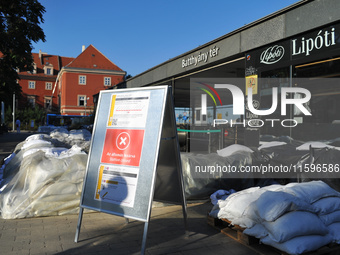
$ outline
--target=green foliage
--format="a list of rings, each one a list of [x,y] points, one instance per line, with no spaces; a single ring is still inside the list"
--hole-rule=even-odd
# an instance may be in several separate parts
[[[23,130],[26,126],[30,127],[31,120],[34,120],[36,126],[43,125],[44,123],[44,119],[46,115],[45,109],[37,105],[34,107],[30,106],[32,105],[28,105],[22,109],[18,110],[16,110],[15,115],[15,119],[19,119],[21,122],[22,128]],[[7,123],[9,127],[12,127],[13,117],[12,112],[12,108],[8,107],[5,113],[5,123]]]
[[[21,92],[21,88],[16,82],[18,78],[17,69],[22,70],[32,70],[33,66],[32,49],[32,42],[45,41],[45,35],[39,24],[44,22],[43,15],[45,8],[36,0],[0,0],[0,101],[4,101],[8,106],[12,99],[7,95],[11,95],[14,93],[18,96]]]

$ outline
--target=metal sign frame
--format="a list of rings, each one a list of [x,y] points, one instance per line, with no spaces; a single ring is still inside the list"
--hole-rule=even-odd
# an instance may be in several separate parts
[[[179,147],[176,126],[171,86],[158,86],[130,89],[108,90],[100,92],[93,132],[84,180],[77,228],[74,242],[78,242],[83,212],[85,208],[145,222],[141,254],[145,253],[147,234],[153,200],[182,204],[185,227],[187,215]],[[157,194],[154,198],[155,190],[157,190]]]

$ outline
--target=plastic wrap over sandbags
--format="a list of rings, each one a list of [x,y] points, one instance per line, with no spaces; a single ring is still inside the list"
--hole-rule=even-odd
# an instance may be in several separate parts
[[[59,215],[72,213],[76,213],[79,208],[79,202],[81,193],[84,174],[87,160],[87,154],[83,152],[76,146],[70,149],[60,152],[59,156],[53,155],[48,155],[42,150],[38,150],[29,156],[23,158],[18,172],[10,181],[0,195],[0,209],[2,218],[6,219],[10,219],[30,217]]]
[[[233,153],[241,151],[249,152],[253,152],[253,150],[252,150],[246,146],[238,144],[234,144],[220,150],[217,150],[217,154],[220,156],[224,157],[228,157],[232,155]]]
[[[27,141],[36,140],[50,140],[51,137],[47,134],[34,134],[29,136],[25,139],[26,143]]]
[[[59,139],[62,140],[69,136],[68,135],[69,133],[67,129],[60,127],[56,129],[54,129],[54,130],[50,132],[50,136],[55,139]]]
[[[220,156],[216,153],[206,154],[181,153],[181,160],[183,172],[183,176],[186,199],[202,199],[209,198],[212,193],[219,189],[232,189],[239,190],[254,186],[254,183],[250,172],[249,176],[243,175],[246,178],[240,179],[232,179],[230,173],[221,171],[212,171],[210,167],[219,166],[234,166],[238,168],[241,166],[248,165],[253,163],[252,152],[238,151],[227,157]]]
[[[44,133],[48,134],[52,132],[54,130],[59,128],[61,127],[53,126],[49,125],[51,126],[39,126],[38,128],[38,132],[40,133]]]

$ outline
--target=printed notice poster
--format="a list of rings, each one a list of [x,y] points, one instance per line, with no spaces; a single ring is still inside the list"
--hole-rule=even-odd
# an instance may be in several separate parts
[[[137,183],[138,168],[116,167],[104,165],[100,165],[99,172],[96,189],[95,198],[97,200],[104,201],[110,203],[122,205],[129,207],[133,207],[134,203],[135,196]]]
[[[126,129],[107,129],[106,133],[101,161],[103,163],[131,166],[139,167],[139,166],[144,136],[144,130]]]
[[[98,170],[98,179],[94,199],[110,203],[133,207],[136,194],[136,188],[140,166],[141,156],[143,145],[146,122],[150,97],[150,92],[128,92],[124,93],[118,93],[111,96],[108,120],[107,121],[105,138],[101,158],[101,164]]]
[[[252,76],[247,76],[246,79],[246,95],[248,95],[248,89],[251,88],[252,88],[252,95],[254,95],[258,94],[258,76],[256,75],[250,75]]]
[[[145,128],[146,120],[148,109],[150,97],[150,92],[140,92],[138,93],[124,93],[116,95],[112,95],[110,108],[108,121],[107,126],[110,127],[119,127],[117,128],[123,127],[127,128],[131,127],[138,128]]]

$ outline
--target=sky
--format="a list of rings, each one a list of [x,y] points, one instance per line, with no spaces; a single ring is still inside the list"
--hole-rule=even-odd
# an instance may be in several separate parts
[[[40,50],[49,54],[67,57],[76,57],[81,53],[82,45],[87,47],[91,44],[119,67],[132,76],[139,74],[155,66],[246,25],[299,1],[297,0],[215,0],[211,1],[201,0],[119,0],[38,0],[46,9],[44,16],[44,22],[40,25],[44,31],[46,38],[46,42],[33,43],[33,52],[38,53]]]

